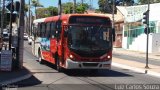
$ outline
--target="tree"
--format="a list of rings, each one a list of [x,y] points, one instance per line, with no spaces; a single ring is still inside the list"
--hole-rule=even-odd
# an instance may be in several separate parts
[[[112,3],[111,2],[113,1],[107,0],[99,0],[98,2],[99,6],[99,10],[104,13],[112,13]]]
[[[54,16],[58,15],[58,8],[56,7],[50,6],[46,9],[49,11],[49,16]]]
[[[73,13],[73,3],[71,2],[66,2],[68,3],[64,3],[62,4],[63,12],[64,13],[66,14]],[[86,3],[81,4],[83,3],[77,3],[76,6],[76,12],[79,13],[84,13],[89,7],[90,6]]]
[[[148,4],[148,1],[146,0],[139,0],[139,4]],[[150,3],[159,3],[160,1],[160,0],[150,0]]]
[[[73,3],[71,2],[66,2],[68,3],[63,3],[62,5],[62,9],[63,11],[62,12],[66,14],[74,12],[73,11]]]
[[[113,6],[113,0],[99,0],[98,2],[99,6],[99,10],[104,13],[112,13],[113,9],[112,10]],[[115,0],[115,6],[114,7],[118,6],[122,6],[127,5],[125,6],[130,6],[134,4],[134,0]],[[116,7],[114,11],[115,11],[116,14]]]
[[[37,19],[40,18],[50,17],[49,16],[49,10],[48,12],[47,8],[38,8],[37,11]]]
[[[44,6],[40,4],[39,1],[40,0],[32,0],[32,6],[36,7],[35,8],[35,17],[37,17],[37,10],[36,12],[37,7],[42,7]]]
[[[89,5],[85,3],[84,4],[78,3],[76,8],[76,12],[79,13],[84,13],[89,7]]]
[[[58,8],[56,7],[50,6],[47,8],[38,8],[37,11],[37,18],[45,18],[46,17],[58,15]]]

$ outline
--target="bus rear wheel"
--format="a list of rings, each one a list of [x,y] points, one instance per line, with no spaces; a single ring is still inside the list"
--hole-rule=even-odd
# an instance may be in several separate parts
[[[41,51],[39,50],[38,54],[39,62],[40,64],[44,64],[44,60],[43,60],[41,55]]]
[[[60,66],[60,62],[59,57],[57,57],[56,62],[56,68],[58,72],[62,72],[62,67]]]

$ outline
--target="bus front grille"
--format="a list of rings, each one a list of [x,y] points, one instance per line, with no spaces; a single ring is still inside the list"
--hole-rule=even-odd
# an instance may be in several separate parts
[[[83,63],[83,66],[88,67],[97,67],[98,65],[98,63]]]

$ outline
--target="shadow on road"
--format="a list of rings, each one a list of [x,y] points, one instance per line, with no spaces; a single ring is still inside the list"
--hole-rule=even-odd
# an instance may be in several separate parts
[[[62,70],[64,71],[60,72],[61,73],[63,73],[69,76],[73,76],[80,77],[78,76],[82,77],[80,76],[85,77],[132,77],[132,75],[127,74],[120,71],[114,70],[108,70],[106,69],[102,70],[104,69],[98,70],[88,70],[84,69],[86,70],[73,69],[69,70],[64,69]],[[43,64],[45,65],[55,70],[56,70],[56,66],[50,63],[46,62]],[[57,70],[57,72],[49,72],[52,73],[59,73]],[[49,73],[48,71],[47,73]],[[38,63],[38,60],[37,61]]]
[[[100,70],[96,71],[92,70],[65,70],[64,73],[70,76],[81,77],[81,76],[84,77],[132,77],[132,75],[127,74],[120,72],[112,70]]]
[[[37,79],[36,77],[32,76],[31,78],[24,80],[22,80],[22,81],[11,84],[11,86],[22,87],[26,87],[33,86],[40,85],[42,82]]]

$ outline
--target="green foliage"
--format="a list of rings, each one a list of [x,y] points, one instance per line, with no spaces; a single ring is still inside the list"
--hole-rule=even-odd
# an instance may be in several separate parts
[[[147,4],[149,2],[146,0],[139,0],[139,4]],[[153,3],[160,3],[160,0],[150,0],[151,5]]]
[[[113,6],[113,0],[98,0],[99,10],[103,13],[112,13],[113,9],[112,10]],[[115,7],[114,5],[115,10],[114,10],[116,14],[116,6],[122,6],[127,5],[125,6],[130,6],[134,4],[133,0],[118,0],[121,2],[115,2]],[[116,1],[117,0],[115,0],[115,1]]]
[[[36,11],[37,7],[42,7],[44,6],[40,4],[39,1],[40,0],[32,0],[32,6],[36,7],[35,8],[35,15],[37,19],[37,9]]]
[[[56,7],[50,6],[46,9],[49,11],[49,16],[53,16],[58,15],[58,8]]]
[[[27,12],[28,12],[28,4],[25,4],[24,11]]]
[[[44,6],[39,3],[39,0],[32,0],[32,6],[37,7],[42,7]]]
[[[53,16],[58,15],[58,8],[56,7],[50,6],[47,8],[38,8],[37,11],[37,18],[43,18]]]
[[[73,13],[73,3],[71,2],[66,2],[68,3],[64,3],[62,4],[63,12],[64,13],[66,14]],[[86,3],[82,4],[81,3],[77,3],[76,6],[76,13],[84,13],[89,7],[90,6]]]
[[[98,2],[99,6],[99,10],[104,13],[112,13],[112,4],[109,4],[109,0],[99,0]]]
[[[79,13],[84,13],[89,7],[89,5],[88,4],[84,4],[78,3],[77,7],[76,8],[76,12]]]
[[[47,9],[45,8],[38,8],[37,11],[37,18],[42,18],[50,16],[49,15],[49,13]]]
[[[63,13],[68,14],[68,13],[72,13],[73,9],[73,3],[71,2],[66,2],[68,3],[63,3],[62,6]]]

